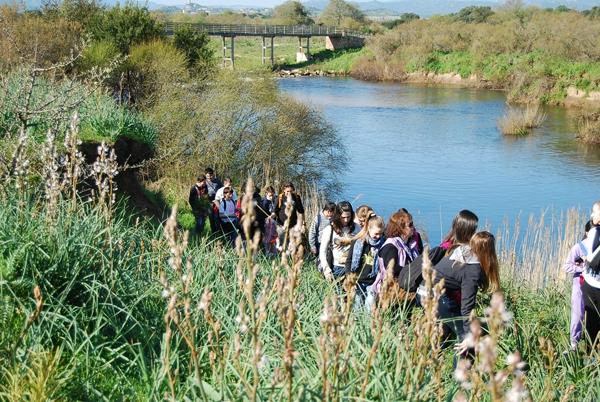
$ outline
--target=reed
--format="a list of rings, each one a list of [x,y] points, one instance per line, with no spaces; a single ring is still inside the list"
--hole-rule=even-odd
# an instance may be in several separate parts
[[[528,106],[524,109],[520,109],[511,107],[508,110],[498,121],[498,126],[503,135],[508,135],[521,136],[530,134],[533,128],[536,128],[542,125],[546,118],[546,114],[537,106]]]

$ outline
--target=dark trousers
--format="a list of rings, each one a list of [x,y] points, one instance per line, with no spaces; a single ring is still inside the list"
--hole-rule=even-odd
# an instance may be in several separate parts
[[[460,306],[452,299],[445,294],[440,297],[438,304],[438,316],[443,322],[446,331],[450,331],[457,335],[460,342],[464,339],[465,333]]]
[[[600,331],[600,289],[590,286],[585,280],[582,286],[583,299],[584,299],[585,322],[586,330],[593,345]]]

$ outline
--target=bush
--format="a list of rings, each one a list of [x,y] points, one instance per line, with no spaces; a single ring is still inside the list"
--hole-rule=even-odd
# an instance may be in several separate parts
[[[510,108],[505,115],[499,119],[498,125],[501,131],[505,135],[526,135],[530,133],[532,129],[541,126],[547,116],[540,110],[539,106],[528,107],[525,109]]]
[[[583,143],[595,145],[600,145],[600,110],[591,110],[584,109],[578,114],[577,119],[578,134],[577,137]]]
[[[132,45],[155,39],[164,37],[164,30],[161,24],[156,21],[146,7],[140,7],[132,3],[126,3],[124,7],[118,4],[98,15],[90,25],[90,32],[93,38],[100,41],[109,41],[115,44],[122,53],[127,53]]]
[[[176,48],[185,54],[188,68],[193,74],[201,77],[205,77],[209,75],[215,67],[216,63],[214,55],[214,51],[210,44],[210,38],[204,33],[197,32],[189,26],[184,26],[177,29],[174,35],[173,43]]]

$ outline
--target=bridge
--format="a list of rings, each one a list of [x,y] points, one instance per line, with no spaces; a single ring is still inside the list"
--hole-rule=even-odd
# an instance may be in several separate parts
[[[194,31],[212,36],[218,36],[222,37],[223,53],[223,64],[225,65],[229,62],[232,68],[235,66],[235,36],[249,36],[262,37],[262,63],[266,64],[268,60],[272,66],[274,62],[274,37],[298,37],[298,51],[296,55],[297,62],[306,61],[310,56],[310,38],[315,37],[326,37],[326,49],[333,50],[354,47],[360,47],[364,45],[366,35],[359,31],[340,28],[316,25],[252,25],[248,24],[236,25],[185,23],[179,23],[167,22],[165,26],[165,33],[169,36],[173,35],[180,27],[191,27]]]

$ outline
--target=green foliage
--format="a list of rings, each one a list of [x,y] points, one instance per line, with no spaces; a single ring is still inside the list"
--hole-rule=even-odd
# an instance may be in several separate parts
[[[122,53],[127,53],[132,45],[159,38],[164,37],[164,31],[161,24],[154,19],[146,7],[141,7],[133,3],[126,3],[124,7],[118,4],[98,15],[91,24],[90,29],[93,38],[97,40],[109,41],[115,44]]]
[[[95,67],[106,68],[110,66],[120,56],[120,52],[117,46],[112,41],[95,41],[85,48],[81,58],[77,64],[77,68],[82,71],[88,71]]]
[[[358,7],[343,0],[330,0],[326,7],[322,12],[319,18],[319,22],[328,25],[343,26],[341,25],[352,27],[353,24],[362,24],[365,20],[365,15]]]
[[[7,76],[2,86],[4,97],[0,98],[0,138],[11,139],[23,124],[23,110],[29,110],[30,114],[25,122],[28,134],[38,142],[42,142],[48,130],[53,129],[57,134],[58,138],[62,138],[70,124],[72,116],[76,111],[81,122],[82,136],[87,140],[113,142],[121,137],[132,138],[153,148],[157,139],[156,129],[138,114],[117,105],[110,96],[91,89],[85,85],[74,81],[66,80],[56,82],[45,79],[37,79],[30,98],[25,96],[30,81],[25,71],[15,71]]]
[[[582,14],[592,19],[596,19],[600,17],[600,6],[595,6],[591,8],[592,9],[582,11]]]
[[[483,23],[487,21],[494,13],[490,6],[469,6],[461,9],[458,13],[454,14],[454,18],[458,21],[468,23]]]
[[[382,25],[389,29],[392,29],[401,24],[403,24],[411,21],[420,19],[420,16],[414,13],[401,13],[400,18],[389,21],[386,21],[382,23]]]
[[[187,61],[188,69],[194,73],[205,77],[215,66],[214,50],[210,45],[210,38],[204,33],[200,33],[191,28],[191,26],[182,26],[175,31],[173,43],[176,48],[185,54]]]
[[[87,30],[94,19],[98,18],[105,10],[101,2],[94,0],[51,0],[49,1],[45,1],[42,6],[42,14],[45,16],[49,16],[52,18],[61,17],[67,20],[81,24],[85,31]]]
[[[309,25],[314,23],[309,12],[303,4],[295,0],[288,0],[273,9],[273,17],[279,24],[288,25]]]

